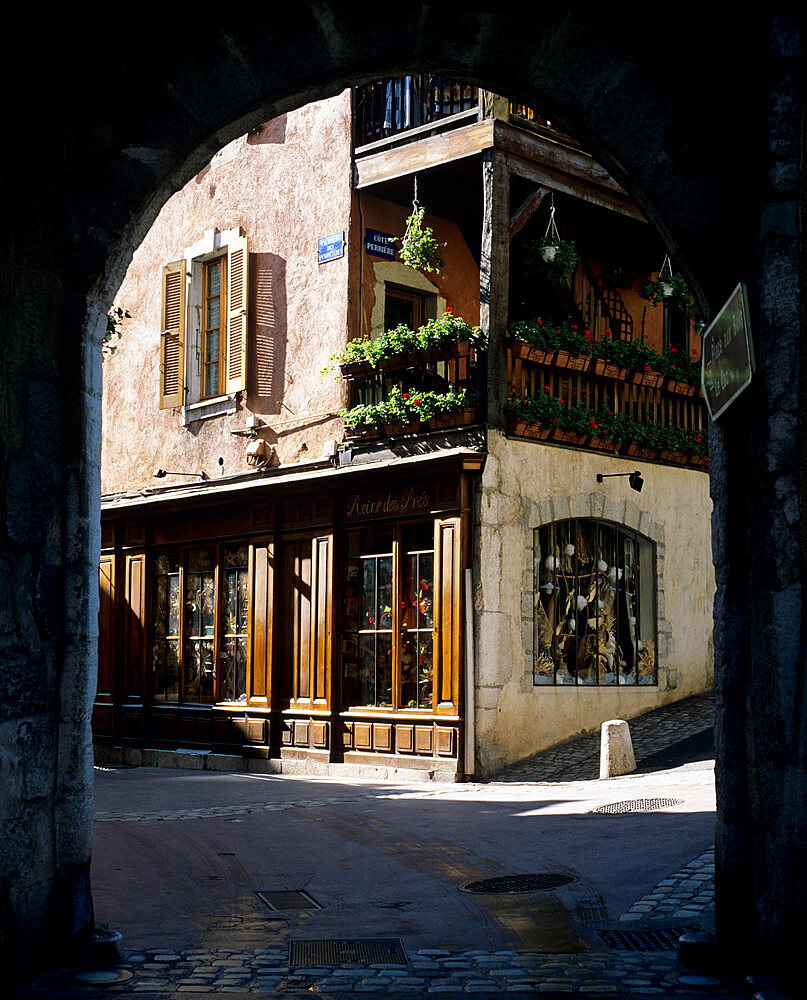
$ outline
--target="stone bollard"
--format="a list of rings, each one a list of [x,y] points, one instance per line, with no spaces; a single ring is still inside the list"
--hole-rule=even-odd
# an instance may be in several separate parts
[[[601,729],[600,779],[616,776],[632,772],[636,769],[636,765],[628,723],[622,720],[610,720],[603,723]]]

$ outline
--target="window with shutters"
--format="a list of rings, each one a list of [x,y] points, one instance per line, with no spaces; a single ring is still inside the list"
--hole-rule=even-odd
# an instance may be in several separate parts
[[[239,228],[220,232],[210,229],[202,239],[186,250],[183,259],[167,264],[163,269],[161,349],[160,354],[160,408],[180,408],[183,423],[235,412],[237,393],[246,389],[247,366],[248,244]]]

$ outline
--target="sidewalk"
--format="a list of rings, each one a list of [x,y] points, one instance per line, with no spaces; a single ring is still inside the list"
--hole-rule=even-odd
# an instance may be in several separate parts
[[[597,736],[580,739],[523,762],[489,783],[443,786],[182,772],[147,769],[97,771],[96,855],[93,872],[97,919],[123,932],[126,955],[117,965],[101,971],[110,981],[93,985],[76,977],[99,970],[56,970],[19,995],[26,998],[138,995],[162,1000],[182,994],[280,997],[468,993],[492,997],[512,993],[631,997],[712,995],[731,999],[743,995],[738,981],[686,970],[675,961],[676,933],[713,927],[713,772],[702,745],[710,721],[711,699],[704,696],[631,721],[638,773],[602,782],[590,777],[599,750]],[[370,938],[400,939],[407,961],[292,965],[290,941]],[[573,881],[550,892],[474,895],[462,888],[471,880],[535,871],[567,874]],[[320,905],[317,909],[270,911],[254,897],[257,889],[303,887]],[[607,935],[646,930],[662,932],[651,950],[628,951],[628,945],[648,946]]]

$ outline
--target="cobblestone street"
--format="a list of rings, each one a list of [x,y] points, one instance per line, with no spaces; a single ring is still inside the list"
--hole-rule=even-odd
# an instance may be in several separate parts
[[[291,937],[278,941],[287,932],[284,915],[230,910],[194,915],[198,946],[138,945],[138,924],[124,934],[125,958],[109,967],[64,969],[50,973],[19,996],[35,998],[134,994],[164,998],[181,994],[261,994],[270,996],[470,993],[485,996],[519,993],[639,996],[741,996],[740,982],[680,966],[674,950],[676,934],[688,929],[710,930],[714,925],[713,849],[707,847],[631,899],[629,887],[599,895],[530,894],[532,910],[518,893],[488,904],[486,921],[510,932],[514,947],[484,947],[484,943],[505,939],[489,929],[476,947],[406,946],[406,963],[290,965],[289,940],[300,938],[408,937],[390,930],[398,922],[404,931],[428,920],[428,912],[413,913],[408,902],[380,903],[374,923],[357,924],[349,936],[337,922],[331,935],[318,933],[316,924],[289,924]],[[712,766],[701,752],[669,769],[655,770],[651,762],[708,734],[712,699],[703,697],[654,712],[630,723],[638,769],[634,775],[596,782],[598,736],[583,737],[521,763],[487,784],[393,786],[357,782],[300,796],[293,779],[275,780],[264,800],[255,796],[252,784],[236,785],[239,800],[197,805],[186,795],[186,801],[155,800],[152,808],[139,808],[140,799],[100,795],[96,821],[99,831],[150,829],[210,831],[207,824],[283,822],[335,816],[347,809],[374,828],[371,810],[453,809],[471,806],[475,824],[504,796],[511,816],[529,818],[538,810],[545,824],[561,813],[579,823],[598,811],[597,803],[634,803],[661,789],[675,802],[712,792]],[[576,943],[558,952],[530,946],[522,925],[532,920],[540,930],[575,910]],[[674,930],[663,949],[630,951],[630,941],[607,938],[608,931]],[[457,895],[435,899],[437,927],[443,912],[447,941],[468,932],[455,928]],[[661,812],[606,817],[620,838],[628,823],[661,822]],[[463,851],[459,833],[455,858],[446,868],[450,880],[461,880]],[[510,860],[514,870],[526,870],[527,856]],[[116,779],[112,771],[99,770],[100,782]],[[392,857],[409,849],[403,844],[390,847]],[[143,897],[134,892],[127,905],[135,908]],[[601,848],[606,858],[614,843],[608,838]],[[554,897],[554,904],[534,903],[537,897]],[[96,916],[104,920],[103,891]],[[376,877],[386,882],[383,859]],[[408,899],[417,898],[417,886],[412,882]],[[465,874],[482,874],[482,864]],[[479,846],[490,857],[490,843]],[[231,932],[233,947],[223,945]],[[309,888],[319,899],[324,890]]]

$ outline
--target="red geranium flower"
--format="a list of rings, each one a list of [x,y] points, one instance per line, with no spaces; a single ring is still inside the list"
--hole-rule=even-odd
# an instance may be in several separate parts
[[[413,406],[417,406],[420,402],[420,400],[419,399],[415,399],[412,404]]]
[[[407,393],[403,393],[402,397],[404,400],[408,400],[409,398],[409,394]]]
[[[652,370],[650,365],[645,365],[644,367],[644,371],[647,372],[653,371]]]

